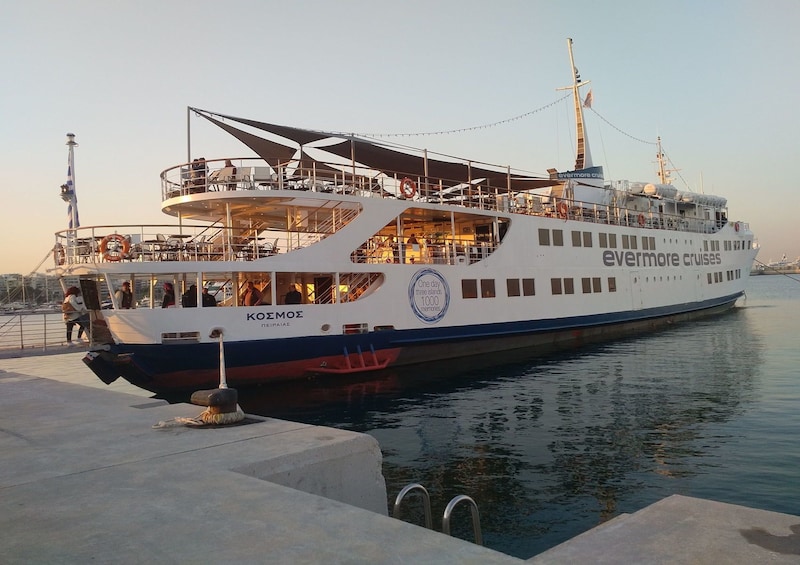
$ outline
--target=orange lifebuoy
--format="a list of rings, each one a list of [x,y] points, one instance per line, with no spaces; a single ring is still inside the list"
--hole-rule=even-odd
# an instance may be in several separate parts
[[[734,225],[735,231],[738,232],[739,232],[740,228],[740,226],[738,222],[737,221]]]
[[[412,179],[406,177],[401,180],[400,185],[400,190],[402,194],[405,198],[409,199],[413,198],[416,194],[417,189],[416,184]]]
[[[644,226],[645,224],[645,218],[644,214],[639,214],[638,218],[638,222],[639,226]]]
[[[568,207],[567,203],[562,201],[558,205],[558,212],[559,216],[566,219],[568,215]]]
[[[100,246],[100,251],[104,259],[105,260],[114,262],[119,261],[128,255],[130,248],[130,242],[123,236],[119,234],[109,234],[102,239]]]

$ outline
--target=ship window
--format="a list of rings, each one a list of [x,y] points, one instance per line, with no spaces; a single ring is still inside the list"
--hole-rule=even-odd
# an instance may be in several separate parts
[[[561,279],[557,278],[551,278],[551,293],[554,295],[558,295],[563,294],[562,283]]]
[[[637,237],[635,236],[630,236],[630,249],[636,249],[638,248],[637,243]]]
[[[642,249],[645,250],[649,250],[649,238],[645,237],[643,237],[642,240]]]
[[[581,247],[581,232],[579,231],[573,231],[571,232],[572,240],[572,246],[575,247]]]
[[[484,298],[494,298],[496,295],[495,287],[495,283],[494,279],[481,279],[481,296]]]
[[[656,239],[653,235],[652,237],[649,237],[650,241],[650,249],[652,250],[656,250]]]
[[[519,279],[507,279],[507,295],[510,297],[516,297],[520,296],[520,290]]]
[[[562,246],[564,245],[563,234],[563,230],[553,230],[552,235],[553,245],[556,246]]]
[[[630,241],[630,236],[626,235],[622,235],[622,248],[624,249],[628,249],[630,248],[629,239]]]
[[[608,291],[611,292],[616,292],[616,278],[614,277],[609,277],[608,280]]]
[[[539,235],[539,244],[543,246],[550,246],[550,231],[547,229],[542,229],[541,227],[538,231]]]
[[[567,294],[574,294],[574,282],[572,278],[565,278],[563,282],[564,288],[564,293]]]
[[[478,298],[477,280],[473,279],[463,279],[462,282],[462,297],[465,299],[474,299]]]
[[[583,232],[583,247],[592,247],[592,236],[591,232]]]
[[[522,279],[523,293],[524,296],[535,296],[535,279],[525,278],[527,279]]]
[[[597,293],[601,292],[601,281],[599,277],[595,277],[591,278],[587,277],[581,278],[582,290],[583,294],[593,293]]]
[[[704,251],[709,251],[708,245],[708,241],[706,240],[704,240],[703,243]]]
[[[614,233],[609,233],[608,238],[609,248],[616,249],[617,247],[617,235]]]
[[[599,238],[599,247],[602,248],[607,248],[608,246],[608,236],[606,233],[602,232],[598,234]]]
[[[708,272],[710,273],[707,273],[707,280],[708,284],[712,284],[712,273]]]

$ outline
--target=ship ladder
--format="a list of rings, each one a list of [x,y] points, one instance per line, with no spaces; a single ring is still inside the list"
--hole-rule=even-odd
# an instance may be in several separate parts
[[[464,503],[469,504],[471,512],[473,529],[476,545],[483,545],[479,513],[477,505],[473,499],[466,495],[457,495],[448,504],[444,512],[442,520],[442,532],[447,535],[451,535],[450,522],[453,511],[459,504]],[[428,491],[421,485],[417,483],[412,483],[403,488],[397,496],[395,501],[392,515],[395,519],[399,519],[401,505],[406,495],[414,491],[420,491],[422,500],[425,518],[425,527],[432,530],[432,518],[430,498]]]

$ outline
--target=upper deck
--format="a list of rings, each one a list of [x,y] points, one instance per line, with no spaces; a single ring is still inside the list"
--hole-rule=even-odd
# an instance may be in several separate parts
[[[456,262],[455,248],[476,244],[475,228],[480,219],[502,218],[512,222],[515,215],[549,217],[602,224],[694,233],[713,233],[727,224],[726,211],[719,202],[699,195],[669,199],[656,191],[644,192],[642,183],[618,182],[601,190],[607,203],[577,201],[569,189],[569,182],[540,180],[541,188],[513,190],[510,171],[505,185],[482,178],[467,183],[450,179],[412,176],[398,171],[378,172],[363,168],[311,161],[308,167],[297,161],[271,166],[262,159],[240,158],[196,161],[172,167],[161,173],[162,212],[178,217],[178,224],[81,227],[56,233],[56,265],[128,261],[252,261],[305,248],[337,232],[362,213],[369,199],[389,200],[398,211],[398,220],[381,225],[373,237],[386,239],[408,237],[408,224],[421,239],[435,239],[454,251],[445,254],[445,262]],[[383,259],[369,252],[374,243],[365,241],[362,250],[352,249],[355,262],[378,262]],[[448,229],[442,229],[442,219],[453,218]],[[743,232],[750,228],[745,223],[736,223]]]

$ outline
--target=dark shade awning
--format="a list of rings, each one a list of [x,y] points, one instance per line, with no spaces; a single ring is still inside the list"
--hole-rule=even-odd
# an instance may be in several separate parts
[[[560,184],[548,178],[537,179],[526,175],[509,175],[506,171],[471,165],[467,159],[457,162],[426,158],[423,150],[412,150],[421,154],[416,155],[373,140],[369,140],[346,134],[302,129],[213,113],[192,108],[195,112],[217,125],[244,143],[272,166],[276,166],[278,161],[287,162],[296,155],[296,151],[311,143],[329,139],[335,143],[314,148],[391,176],[436,180],[441,179],[449,185],[479,181],[483,184],[502,189],[510,185],[513,190],[527,190]],[[213,115],[270,133],[295,143],[298,147],[292,147],[245,132],[211,117]],[[329,168],[317,160],[317,169]],[[303,161],[308,157],[304,151]]]

